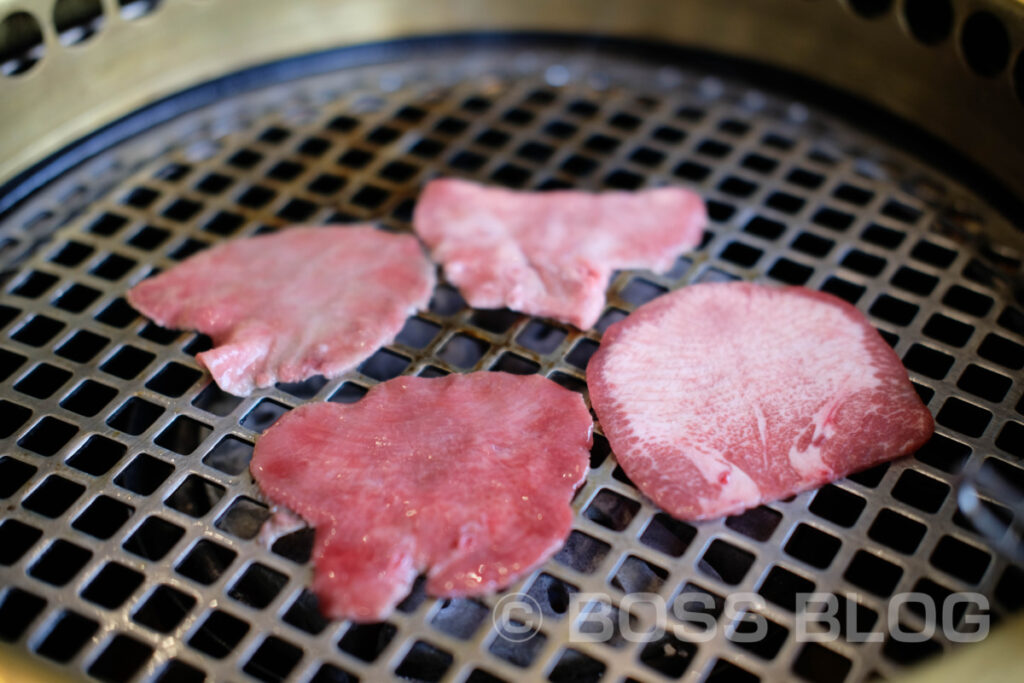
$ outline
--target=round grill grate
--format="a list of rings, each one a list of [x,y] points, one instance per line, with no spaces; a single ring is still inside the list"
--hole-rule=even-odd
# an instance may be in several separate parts
[[[983,593],[997,616],[1022,605],[1021,568],[1007,563],[958,509],[956,487],[964,474],[1023,482],[1024,406],[1019,372],[1024,363],[1024,314],[1008,293],[1007,274],[1021,271],[1017,256],[993,245],[968,246],[959,237],[1007,225],[966,190],[830,116],[742,83],[630,59],[565,49],[492,46],[481,50],[420,49],[400,62],[354,67],[266,87],[186,114],[105,152],[60,179],[4,220],[6,276],[0,314],[0,497],[0,638],[101,680],[376,680],[393,676],[432,681],[553,680],[755,680],[798,675],[812,681],[864,680],[950,647],[941,634],[925,642],[802,643],[795,637],[795,594],[813,590],[848,595],[862,630],[884,623],[892,594],[914,590],[940,598],[957,590]],[[259,528],[270,512],[246,471],[255,438],[284,412],[304,401],[357,401],[371,384],[405,373],[425,375],[490,369],[543,374],[585,395],[585,367],[607,325],[672,287],[739,278],[804,285],[838,294],[864,310],[899,354],[938,422],[936,437],[916,455],[737,517],[693,525],[673,521],[646,502],[629,483],[598,434],[572,535],[556,557],[512,588],[536,600],[542,612],[534,638],[503,638],[490,613],[498,597],[435,601],[416,591],[385,624],[356,626],[323,621],[308,590],[311,535],[305,529],[260,542]],[[398,339],[344,378],[281,385],[241,400],[218,391],[192,357],[210,344],[203,336],[159,328],[137,316],[122,298],[128,286],[218,241],[295,224],[374,220],[405,231],[420,184],[441,173],[523,188],[631,188],[664,183],[686,184],[706,196],[712,220],[703,245],[665,274],[617,273],[599,326],[587,332],[505,311],[473,311],[449,286],[440,285],[428,310],[411,318]],[[622,604],[628,594],[646,591],[705,600],[717,629],[704,643],[662,634],[637,644],[619,632],[603,643],[569,643],[570,602],[577,593],[604,594],[585,608],[622,607],[640,630],[650,625],[645,613]],[[767,637],[742,644],[742,616],[725,613],[724,598],[739,591],[758,596],[748,608],[768,620]],[[1009,537],[1013,511],[996,500],[984,500]]]

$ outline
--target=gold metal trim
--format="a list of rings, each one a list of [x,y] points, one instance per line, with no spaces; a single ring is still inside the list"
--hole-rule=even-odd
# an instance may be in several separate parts
[[[854,94],[918,124],[1001,178],[1014,191],[1024,196],[1024,141],[1020,124],[1022,108],[1014,94],[1010,67],[999,77],[985,78],[971,73],[960,54],[958,35],[965,18],[975,9],[988,9],[1003,19],[1014,47],[1024,44],[1024,4],[1013,0],[954,0],[955,24],[952,35],[934,47],[916,42],[902,24],[900,1],[883,17],[863,19],[838,0],[632,0],[517,0],[438,0],[429,4],[407,0],[271,0],[163,0],[151,14],[130,20],[121,17],[117,0],[103,0],[105,22],[98,34],[79,44],[63,47],[52,25],[53,0],[0,0],[0,18],[20,9],[36,15],[43,28],[46,55],[25,74],[0,78],[0,183],[84,135],[162,97],[249,66],[329,48],[404,37],[472,31],[556,31],[651,39],[751,59],[789,70]]]

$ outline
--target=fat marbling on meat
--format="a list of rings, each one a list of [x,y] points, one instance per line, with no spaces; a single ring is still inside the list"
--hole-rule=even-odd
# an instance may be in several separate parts
[[[505,308],[558,319],[585,329],[593,326],[601,313],[610,276],[615,269],[646,268],[661,272],[670,268],[680,254],[700,244],[707,216],[701,197],[685,189],[670,187],[646,190],[593,193],[574,190],[527,192],[488,187],[457,179],[440,179],[428,183],[415,206],[413,227],[445,269],[446,278],[458,288],[471,306],[483,308]]]
[[[857,309],[832,295],[797,287],[779,288],[739,282],[692,285],[655,299],[609,328],[588,366],[587,377],[592,404],[619,464],[640,490],[673,516],[686,520],[716,518],[788,496],[918,449],[933,433],[933,418],[914,390],[898,357]]]
[[[314,586],[322,611],[330,617],[369,621],[383,620],[409,591],[419,573],[427,572],[426,592],[445,597],[478,595],[501,589],[552,555],[568,536],[572,519],[570,502],[587,469],[593,419],[580,396],[543,377],[483,372],[430,379],[402,376],[375,386],[356,404],[308,403],[286,414],[257,441],[250,472],[270,500],[293,511],[315,527]]]
[[[391,235],[366,225],[357,226],[293,227],[276,233],[221,243],[132,288],[126,296],[134,307],[164,327],[198,330],[212,337],[214,348],[196,355],[222,389],[238,396],[278,382],[297,382],[319,373],[332,378],[352,368],[396,336],[410,313],[426,305],[435,283],[434,271],[413,235]]]

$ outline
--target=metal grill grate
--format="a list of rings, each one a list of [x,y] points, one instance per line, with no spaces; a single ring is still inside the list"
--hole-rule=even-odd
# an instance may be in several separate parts
[[[402,63],[358,67],[277,85],[194,112],[105,153],[63,179],[6,220],[10,259],[25,257],[6,280],[0,312],[0,492],[6,504],[0,527],[0,638],[102,680],[259,680],[376,680],[387,677],[456,681],[571,680],[758,680],[797,674],[812,681],[864,680],[950,647],[940,635],[926,643],[802,644],[794,636],[794,594],[811,590],[858,594],[859,624],[885,619],[889,597],[899,591],[985,593],[997,616],[1023,604],[1021,569],[1000,558],[959,511],[954,487],[963,474],[993,471],[1022,482],[1024,317],[1001,278],[1021,262],[1000,249],[985,257],[952,238],[959,227],[1006,225],[964,189],[832,118],[741,83],[647,63],[566,50],[505,47],[478,52],[421,50]],[[489,613],[497,599],[434,601],[417,590],[384,625],[358,626],[323,621],[308,590],[311,533],[283,531],[265,548],[258,530],[270,513],[246,471],[254,439],[283,413],[303,401],[357,401],[371,384],[403,373],[427,375],[489,369],[542,374],[585,394],[585,367],[605,327],[656,295],[688,283],[740,278],[804,285],[838,294],[867,312],[903,360],[938,422],[937,435],[919,454],[740,516],[694,525],[674,521],[643,500],[597,437],[572,536],[556,557],[512,588],[536,598],[545,616],[536,636],[520,644],[501,637]],[[681,182],[704,193],[713,219],[701,249],[680,259],[669,274],[617,273],[600,324],[588,332],[510,312],[469,310],[454,289],[440,285],[428,310],[411,318],[398,339],[344,378],[283,385],[240,399],[219,392],[192,358],[209,340],[146,323],[122,299],[128,286],[220,240],[306,223],[372,220],[405,231],[419,186],[437,174],[461,175],[517,188],[628,187]],[[617,635],[605,643],[568,644],[567,604],[574,593],[605,593],[614,605],[636,590],[671,597],[708,595],[719,632],[706,643],[666,636],[636,645]],[[758,593],[769,636],[753,645],[733,642],[744,627],[722,614],[724,597],[737,590]],[[986,503],[1008,527],[1013,514],[996,500]]]

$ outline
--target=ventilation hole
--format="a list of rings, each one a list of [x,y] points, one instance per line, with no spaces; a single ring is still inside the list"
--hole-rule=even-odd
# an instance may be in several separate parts
[[[912,470],[905,470],[891,491],[893,497],[926,512],[933,513],[939,510],[948,494],[950,489],[948,485],[941,481]]]
[[[160,518],[151,516],[146,519],[139,527],[125,542],[122,547],[126,550],[145,559],[154,561],[163,558],[185,533],[184,529]]]
[[[400,677],[425,682],[440,681],[450,667],[454,660],[452,655],[423,641],[416,641],[394,672]]]
[[[587,387],[584,381],[570,375],[560,372],[555,372],[547,376],[552,380],[563,387],[572,391],[579,393],[585,397],[587,396]]]
[[[903,360],[905,366],[911,370],[934,379],[941,379],[945,377],[955,360],[952,356],[919,344],[914,344],[908,351]]]
[[[46,517],[55,518],[62,514],[84,491],[86,487],[56,475],[51,475],[22,502],[23,507]]]
[[[727,637],[740,648],[744,649],[765,660],[772,660],[784,645],[789,633],[788,629],[761,615],[753,612],[747,612],[740,615]]]
[[[706,631],[709,627],[705,621],[697,619],[703,615],[709,616],[713,621],[718,619],[724,610],[725,602],[724,598],[698,585],[688,582],[682,588],[673,601],[673,611],[679,618],[690,626],[694,626]]]
[[[222,417],[230,413],[242,402],[241,398],[223,392],[216,384],[211,382],[192,402],[193,405],[209,413]]]
[[[278,382],[275,386],[279,389],[296,397],[304,400],[312,398],[327,384],[327,379],[321,375],[315,375],[307,379],[299,382]]]
[[[410,153],[427,159],[436,157],[444,148],[444,144],[438,141],[430,139],[422,139],[409,149]]]
[[[753,539],[759,541],[766,541],[772,534],[782,519],[782,514],[765,506],[750,509],[739,515],[735,515],[727,518],[725,524],[729,528]]]
[[[991,309],[994,303],[992,298],[965,288],[959,285],[953,285],[942,299],[943,303],[963,312],[983,318]]]
[[[188,477],[164,502],[170,507],[193,517],[200,517],[210,511],[224,495],[225,488],[211,481],[193,474]]]
[[[121,606],[144,581],[144,575],[120,564],[115,562],[108,562],[87,585],[81,594],[84,599],[111,610]]]
[[[65,327],[64,323],[37,314],[12,334],[11,339],[35,347],[41,347],[47,343]]]
[[[15,372],[28,358],[0,348],[0,380],[5,379]]]
[[[9,566],[18,561],[42,536],[42,531],[13,519],[7,519],[0,523],[0,565]]]
[[[48,601],[33,594],[15,587],[10,587],[4,594],[0,606],[0,640],[12,642],[20,638],[45,607]]]
[[[594,572],[610,551],[610,545],[574,529],[564,545],[554,557],[556,561],[577,571],[588,574]]]
[[[992,415],[989,411],[955,397],[949,397],[936,417],[938,423],[970,437],[978,437],[982,435],[991,419]]]
[[[639,147],[629,157],[630,161],[649,167],[654,167],[659,165],[665,160],[665,155],[659,151],[646,147]]]
[[[851,583],[880,597],[886,597],[891,595],[903,574],[903,568],[863,550],[858,550],[844,573],[844,578]]]
[[[870,314],[891,323],[902,326],[908,325],[918,313],[919,306],[888,295],[883,294],[876,299],[869,310]]]
[[[663,586],[668,575],[667,570],[643,560],[630,554],[614,574],[610,581],[611,585],[627,594],[644,593],[655,593]]]
[[[760,585],[757,592],[770,601],[790,611],[797,611],[797,595],[811,593],[814,589],[814,582],[779,566],[773,566]]]
[[[690,161],[684,161],[674,168],[673,173],[678,177],[695,182],[699,182],[711,174],[711,168],[698,163]]]
[[[133,397],[123,404],[107,421],[108,425],[127,434],[136,436],[146,431],[160,416],[165,408],[139,398]]]
[[[449,135],[456,135],[462,132],[470,125],[465,121],[454,117],[446,116],[437,123],[434,129],[441,133]]]
[[[669,291],[665,288],[640,278],[633,278],[619,293],[620,298],[629,303],[638,306],[648,302]]]
[[[601,489],[583,512],[585,517],[600,525],[616,531],[621,531],[627,527],[640,508],[640,503],[625,497],[609,489]]]
[[[793,662],[792,670],[804,679],[813,683],[831,683],[844,680],[852,667],[852,662],[842,655],[817,643],[812,642],[804,645]]]
[[[1007,31],[1001,20],[987,11],[979,11],[972,14],[963,24],[960,41],[964,58],[968,65],[976,74],[987,77],[995,76],[1005,68],[1009,58],[1010,48],[1010,39]]]
[[[45,638],[36,648],[37,653],[52,660],[62,663],[70,661],[93,636],[99,628],[98,623],[69,610],[64,610]]]
[[[29,575],[55,586],[62,586],[66,584],[80,571],[93,555],[91,551],[59,538],[51,544],[31,566],[28,571]]]
[[[271,426],[284,414],[290,410],[289,407],[276,401],[269,399],[262,399],[244,416],[240,422],[242,426],[254,432],[261,433]]]
[[[784,213],[791,214],[796,214],[801,210],[806,202],[802,199],[793,195],[783,192],[774,192],[765,200],[765,205]]]
[[[492,641],[489,647],[489,652],[515,666],[523,668],[529,667],[544,648],[547,638],[544,634],[534,629],[530,629],[523,623],[511,619],[503,620],[496,624],[497,635]]]
[[[58,298],[54,300],[53,305],[64,310],[74,313],[78,313],[83,311],[95,301],[101,294],[98,290],[80,285],[75,284],[63,292]]]
[[[745,168],[759,173],[766,174],[770,173],[778,167],[779,163],[777,160],[759,154],[753,153],[745,156],[741,161],[740,165]]]
[[[0,438],[6,438],[15,432],[32,417],[32,411],[8,400],[0,400],[0,415],[3,419],[0,422]],[[25,437],[22,440],[18,441],[18,445],[25,445]]]
[[[957,253],[954,251],[940,246],[926,240],[921,240],[912,250],[910,254],[913,258],[940,268],[946,268],[956,259]]]
[[[78,431],[78,427],[51,417],[44,417],[24,436],[18,441],[18,445],[28,450],[43,456],[51,456],[58,452]]]
[[[579,341],[565,357],[566,362],[571,364],[582,370],[586,369],[590,359],[597,350],[599,346],[597,342],[584,338]]]
[[[231,504],[227,510],[215,523],[216,527],[234,536],[246,540],[256,537],[263,523],[269,518],[271,513],[266,506],[252,499],[245,497],[238,497]]]
[[[241,640],[249,630],[249,625],[243,621],[221,610],[214,610],[204,621],[188,642],[190,646],[216,659],[222,659],[228,655]]]
[[[1010,564],[1006,569],[995,588],[995,596],[998,601],[1010,609],[1017,610],[1024,606],[1024,573],[1024,569]]]
[[[698,569],[703,573],[731,585],[740,583],[754,562],[754,555],[722,540],[716,539],[710,545],[698,563]]]
[[[791,247],[796,250],[817,257],[824,257],[835,245],[835,241],[821,237],[812,233],[802,232],[797,237],[792,243]]]
[[[667,633],[657,640],[646,643],[639,654],[640,663],[670,678],[678,679],[686,672],[697,650],[697,646],[689,642],[680,640],[671,633]]]
[[[195,369],[176,362],[170,362],[145,384],[147,388],[173,398],[181,397],[203,374]]]
[[[270,683],[285,680],[294,669],[302,657],[303,653],[301,649],[290,643],[274,636],[268,636],[244,665],[243,670],[255,678]]]
[[[608,327],[617,322],[626,318],[628,314],[624,311],[614,308],[605,312],[594,327],[595,330],[602,333],[606,331]]]
[[[658,126],[652,133],[653,138],[662,142],[676,144],[682,141],[686,138],[686,132],[670,126]]]
[[[720,254],[720,257],[725,260],[747,268],[753,267],[764,252],[741,242],[730,242]]]
[[[841,542],[838,538],[801,522],[796,528],[790,537],[785,547],[785,552],[793,557],[799,559],[816,568],[823,569],[829,566],[840,548]]]
[[[352,624],[339,641],[338,646],[341,650],[350,654],[365,662],[371,662],[377,659],[397,633],[397,628],[389,623],[384,622],[371,624]]]
[[[337,403],[349,404],[358,402],[367,392],[366,388],[351,382],[346,382],[327,400]]]
[[[0,498],[8,498],[24,485],[36,472],[37,468],[14,458],[3,455],[0,459]]]
[[[277,539],[271,547],[272,552],[301,565],[308,562],[313,548],[313,530],[309,528],[304,528],[285,535]]]
[[[712,139],[707,139],[700,143],[696,148],[696,152],[712,158],[720,159],[728,155],[732,150],[732,146],[728,144]]]
[[[982,357],[1011,369],[1020,370],[1024,365],[1024,347],[997,334],[991,333],[985,337],[978,349],[978,354]],[[968,326],[961,323],[965,328],[972,329]]]
[[[205,438],[212,432],[212,428],[191,418],[180,416],[161,432],[154,441],[158,445],[180,454],[185,455],[192,453]]]
[[[823,175],[802,169],[798,168],[790,172],[785,179],[791,183],[810,190],[818,189],[825,179]]]
[[[354,675],[331,664],[322,664],[319,668],[313,678],[309,679],[309,683],[357,683],[359,679]]]
[[[7,76],[19,75],[29,70],[44,56],[45,48],[40,24],[32,14],[21,10],[10,14],[0,22],[0,74]]]
[[[910,555],[915,552],[927,529],[925,525],[887,508],[879,512],[868,532],[869,537],[881,543],[902,553]]]
[[[812,513],[843,527],[852,527],[866,506],[866,499],[831,484],[828,484],[819,490],[810,504],[809,509]]]
[[[161,633],[170,633],[182,622],[197,602],[195,597],[167,585],[159,585],[132,615],[133,620],[149,628]]]
[[[211,584],[219,578],[234,560],[236,556],[235,552],[211,541],[201,540],[175,568],[177,572],[193,580],[205,585]]]
[[[568,173],[578,176],[584,176],[592,172],[598,166],[597,162],[587,157],[581,156],[576,154],[572,154],[561,164],[561,169]]]
[[[772,240],[776,239],[784,233],[786,229],[785,224],[758,216],[754,216],[743,228],[745,232]]]
[[[78,530],[103,540],[110,538],[134,513],[134,508],[110,497],[101,495],[94,500],[73,522],[72,526]]]
[[[642,176],[623,170],[615,170],[604,178],[603,182],[607,187],[626,190],[633,190],[638,188],[642,185],[644,180]]]
[[[974,395],[996,403],[1002,401],[1013,383],[1010,378],[970,363],[964,371],[957,382],[958,387],[965,390]]]
[[[16,390],[39,399],[44,399],[50,396],[55,392],[71,377],[71,373],[61,368],[44,363],[35,368],[27,375],[17,382],[14,386]]]
[[[991,556],[988,552],[949,536],[944,536],[937,545],[930,558],[932,565],[952,576],[971,584],[978,584],[987,570],[991,560]]]
[[[228,591],[229,596],[242,603],[258,609],[262,609],[270,604],[287,582],[287,576],[270,568],[258,563],[254,563],[247,568],[243,574],[231,587]]]
[[[12,293],[27,298],[36,298],[40,296],[53,286],[60,279],[53,275],[36,271],[32,271],[28,276],[23,279],[19,285],[12,290]],[[81,288],[81,285],[75,285],[71,288],[77,287]],[[76,310],[71,307],[66,310]]]

